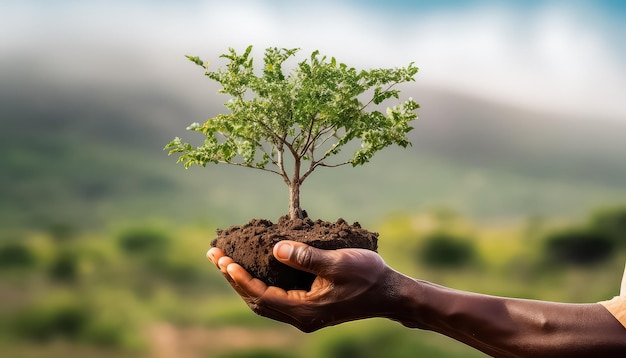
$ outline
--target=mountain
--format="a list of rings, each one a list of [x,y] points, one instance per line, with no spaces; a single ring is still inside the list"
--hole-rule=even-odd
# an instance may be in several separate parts
[[[268,174],[223,166],[185,170],[161,150],[173,136],[191,136],[183,129],[191,122],[203,120],[221,111],[220,99],[202,85],[183,92],[180,87],[166,89],[162,84],[129,86],[103,86],[86,82],[79,86],[65,86],[57,81],[35,80],[4,72],[0,89],[0,222],[3,226],[42,227],[64,222],[77,227],[103,226],[120,220],[133,221],[154,217],[186,221],[211,221],[221,226],[240,223],[253,216],[276,218],[286,212],[287,192],[281,180]],[[626,131],[626,124],[612,122],[599,118],[567,118],[554,114],[537,112],[431,88],[416,87],[406,91],[423,106],[411,137],[414,146],[406,150],[393,148],[379,154],[366,166],[354,168],[320,169],[303,186],[303,204],[311,216],[332,220],[341,216],[348,220],[372,222],[398,211],[418,211],[443,206],[480,218],[523,217],[527,215],[579,215],[599,206],[626,202],[626,168],[623,164],[626,148],[621,137]]]
[[[413,132],[414,149],[422,153],[428,153],[461,164],[492,168],[539,179],[557,179],[569,183],[600,185],[622,189],[626,183],[626,166],[622,165],[626,154],[626,145],[622,137],[626,130],[626,122],[617,122],[600,118],[566,117],[561,114],[537,112],[455,94],[426,90],[421,97],[423,106],[419,128]]]

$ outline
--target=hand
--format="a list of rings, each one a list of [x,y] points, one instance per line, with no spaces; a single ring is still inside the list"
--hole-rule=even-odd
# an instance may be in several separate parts
[[[400,274],[390,268],[376,252],[363,249],[351,249],[323,250],[314,248],[305,244],[292,241],[281,241],[274,246],[273,254],[278,260],[297,269],[307,271],[317,275],[309,291],[299,290],[286,291],[278,287],[268,286],[263,282],[251,276],[248,272],[217,248],[211,248],[207,253],[207,258],[217,266],[231,285],[254,312],[262,316],[288,323],[305,332],[311,332],[324,327],[363,318],[376,317],[391,317],[397,308],[393,300],[397,295]]]

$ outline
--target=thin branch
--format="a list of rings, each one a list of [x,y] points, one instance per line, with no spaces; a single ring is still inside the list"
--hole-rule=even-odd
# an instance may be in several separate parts
[[[249,119],[252,122],[259,125],[265,129],[270,135],[270,136],[274,137],[277,141],[284,142],[284,138],[282,138],[271,129],[265,122],[261,120],[257,120],[253,117]],[[246,102],[244,98],[243,97],[243,93],[239,93],[237,97],[237,99],[241,102]],[[291,112],[290,115],[291,117]]]
[[[311,146],[309,152],[310,161],[313,162],[315,161],[315,149],[317,149],[317,147],[313,146]]]
[[[308,170],[301,176],[300,181],[301,183],[318,167],[326,167],[333,168],[338,167],[352,163],[348,161],[342,163],[336,164],[332,164],[334,165],[324,163],[320,161],[317,162],[313,163],[312,163]]]
[[[318,148],[322,146],[329,140],[334,137],[337,132],[335,128],[331,127],[329,127],[329,130],[324,133],[320,133],[320,137],[319,135],[320,138],[322,134],[325,134],[332,131],[332,133],[322,140],[322,141],[318,147]]]
[[[327,127],[321,131],[316,134],[312,140],[309,139],[309,143],[307,147],[308,151],[309,151],[310,161],[311,164],[307,173],[313,172],[315,166],[318,162],[315,161],[315,150],[320,147],[324,145],[327,140],[333,137],[336,131],[333,127]],[[323,140],[320,144],[316,146],[315,144],[321,136],[332,131],[333,133]],[[326,154],[324,158],[328,156]],[[308,174],[305,175],[308,176]]]
[[[257,148],[267,155],[272,164],[276,166],[279,170],[274,170],[243,163],[231,162],[220,160],[218,161],[221,163],[248,168],[251,168],[276,174],[282,176],[287,186],[292,185],[285,170],[283,160],[283,145],[287,145],[286,138],[286,134],[282,137],[280,137],[265,126],[268,131],[273,135],[279,144],[277,147],[278,157],[275,161],[271,154],[267,152],[265,148],[256,140],[245,136],[239,136],[239,138],[252,142],[255,146]],[[229,140],[232,136],[231,132],[227,134],[223,134],[226,140]],[[256,122],[262,125],[264,124],[260,122]]]
[[[256,148],[260,149],[261,152],[265,153],[273,165],[279,167],[277,161],[274,160],[271,154],[267,152],[265,148],[262,146],[260,142],[255,139],[239,135],[235,137],[238,137],[247,140],[253,143],[255,147]],[[233,136],[232,133],[225,133],[227,134],[222,134],[226,140],[230,140]],[[228,162],[223,162],[226,163]],[[228,163],[231,164],[233,163]]]
[[[302,181],[309,176],[312,171],[318,166],[329,166],[327,165],[323,165],[322,161],[326,159],[330,154],[331,150],[337,146],[335,145],[330,149],[329,149],[320,160],[316,161],[315,158],[315,149],[316,149],[324,145],[329,139],[334,137],[336,131],[333,127],[329,127],[317,134],[315,140],[311,141],[312,145],[310,148],[310,164],[309,168],[302,177],[301,180]],[[322,135],[332,131],[332,133],[327,137],[316,147],[314,144]],[[348,164],[347,163],[345,163],[339,165]]]
[[[337,163],[339,164],[333,164],[319,163],[315,166],[327,167],[332,168],[343,166],[352,163],[349,161],[345,161],[347,162]]]
[[[295,148],[294,147],[293,143],[289,143],[289,142],[285,140],[283,143],[289,150],[294,158],[299,158],[299,154]]]
[[[259,170],[269,172],[283,176],[282,175],[282,174],[278,171],[266,168],[258,167],[252,165],[241,163],[233,162],[229,162],[220,160],[217,162],[221,163],[248,168],[256,169]]]
[[[305,144],[306,144],[302,150],[300,154],[300,157],[304,156],[304,155],[308,150],[308,149],[314,141],[311,141],[312,133],[315,121],[318,115],[318,112],[311,117],[310,125],[307,131],[307,138]]]
[[[309,148],[310,163],[309,168],[301,180],[301,181],[305,179],[307,175],[314,170],[315,162],[315,150],[316,148],[314,144],[312,144]]]
[[[359,111],[361,111],[368,107],[373,101],[374,101],[375,97],[374,95],[368,102],[359,109]],[[389,90],[401,82],[395,82],[391,84],[384,90],[385,91],[380,92],[380,94],[388,92]]]
[[[319,131],[317,135],[317,139],[318,138],[327,133],[330,131],[336,131],[336,130],[335,126],[328,126],[330,127],[325,127],[324,129]]]
[[[285,138],[282,138],[277,134],[267,125],[262,121],[258,121],[254,119],[251,119],[252,122],[258,124],[264,128],[268,133],[278,141],[284,144]]]
[[[285,170],[284,163],[283,154],[284,156],[284,148],[283,146],[287,144],[284,140],[285,137],[286,139],[286,134],[285,134],[282,141],[280,146],[278,148],[277,160],[280,173],[279,173],[283,178],[285,182],[288,186],[291,186],[291,182]]]
[[[262,146],[258,146],[260,149],[267,157],[271,162],[274,165],[278,167],[278,162],[274,160],[272,155],[271,154],[271,150],[269,154],[266,149]]]

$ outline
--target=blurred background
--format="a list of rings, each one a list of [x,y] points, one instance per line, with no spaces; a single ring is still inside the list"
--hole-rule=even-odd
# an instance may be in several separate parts
[[[185,170],[161,149],[175,136],[196,140],[184,127],[223,112],[226,98],[184,55],[197,55],[218,67],[224,63],[217,57],[231,47],[241,51],[251,44],[257,57],[267,47],[300,47],[302,57],[317,49],[355,68],[401,67],[413,61],[421,69],[415,84],[402,88],[402,94],[422,104],[408,150],[393,148],[380,153],[365,167],[318,170],[303,187],[302,202],[310,217],[333,221],[340,217],[380,233],[380,253],[391,266],[410,275],[453,287],[489,294],[573,302],[594,302],[616,296],[626,254],[626,105],[626,3],[619,1],[402,1],[280,1],[25,1],[1,0],[0,5],[0,354],[9,357],[126,357],[414,357],[480,357],[484,355],[437,334],[406,329],[395,323],[375,319],[341,325],[310,334],[253,315],[204,257],[217,228],[243,224],[255,216],[276,220],[287,211],[287,189],[279,178],[259,172],[220,166]]]

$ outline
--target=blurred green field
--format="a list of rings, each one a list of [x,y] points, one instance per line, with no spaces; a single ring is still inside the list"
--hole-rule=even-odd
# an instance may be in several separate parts
[[[416,355],[446,357],[479,357],[483,355],[437,334],[404,328],[398,324],[380,319],[349,323],[310,334],[304,334],[288,326],[255,316],[243,303],[204,256],[215,228],[214,224],[181,226],[162,220],[147,220],[141,223],[122,224],[93,232],[76,232],[67,227],[50,227],[45,230],[3,230],[0,245],[0,343],[3,356],[22,357],[110,356],[127,357],[411,357]],[[532,221],[490,225],[474,223],[451,211],[442,209],[416,214],[391,215],[372,228],[381,234],[380,253],[391,266],[407,274],[456,288],[489,294],[570,302],[596,302],[616,295],[626,255],[626,209],[617,208],[594,213],[579,221]],[[550,245],[564,238],[584,253],[583,260],[572,250],[555,249]],[[578,232],[588,234],[579,246]]]

